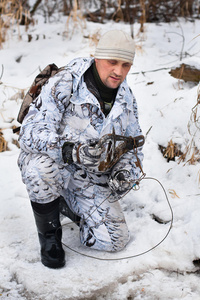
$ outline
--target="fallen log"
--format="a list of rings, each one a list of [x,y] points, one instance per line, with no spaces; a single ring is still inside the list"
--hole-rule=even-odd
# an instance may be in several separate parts
[[[188,65],[183,63],[178,67],[171,69],[171,71],[169,71],[169,74],[175,78],[184,80],[185,82],[190,81],[198,83],[200,82],[200,68],[194,67],[196,66]]]

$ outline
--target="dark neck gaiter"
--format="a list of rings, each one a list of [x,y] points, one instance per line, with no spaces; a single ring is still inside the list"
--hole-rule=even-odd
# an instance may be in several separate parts
[[[96,68],[95,61],[86,72],[84,76],[84,79],[89,90],[98,100],[100,104],[101,108],[105,115],[106,116],[108,115],[113,105],[118,89],[112,89],[105,86],[101,80]]]
[[[101,79],[96,68],[96,66],[94,62],[92,70],[95,81],[97,85],[97,87],[101,96],[102,100],[109,103],[113,102],[113,98],[115,98],[117,91],[117,89],[113,89],[106,86],[104,84],[101,80]]]

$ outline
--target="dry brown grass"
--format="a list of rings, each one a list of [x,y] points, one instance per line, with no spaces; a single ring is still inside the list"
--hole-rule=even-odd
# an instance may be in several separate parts
[[[0,152],[3,152],[9,150],[7,145],[7,141],[5,140],[2,132],[0,128]]]
[[[20,148],[20,145],[17,139],[12,139],[12,144],[13,144],[19,148]]]
[[[66,34],[68,37],[70,30],[71,32],[71,36],[72,36],[75,30],[75,29],[79,27],[82,31],[86,26],[86,22],[85,19],[82,14],[79,6],[78,5],[78,1],[76,0],[74,0],[73,5],[73,11],[72,9],[67,19],[66,26]],[[69,31],[69,25],[71,21],[73,25],[72,31],[71,28]]]
[[[200,101],[200,87],[199,85],[197,92],[197,101],[196,105],[192,108],[192,112],[191,116],[190,121],[194,123],[198,129],[200,129],[199,124],[198,109],[199,109]]]
[[[3,129],[0,129],[0,153],[3,152],[8,151],[10,150],[8,146],[8,142],[5,139],[3,133]],[[14,134],[13,133],[12,144],[13,144],[19,148],[20,148],[20,147],[18,139],[18,133]],[[13,126],[10,128],[8,129],[12,130],[16,128],[15,124],[14,126]]]
[[[190,117],[190,121],[188,123],[188,131],[192,138],[190,142],[187,146],[182,157],[180,157],[180,161],[184,162],[185,161],[186,161],[185,164],[195,164],[200,162],[200,150],[195,143],[195,140],[199,141],[200,129],[200,110],[199,112],[200,106],[199,108],[200,102],[200,85],[197,91],[197,101],[196,105],[192,108],[192,112]]]
[[[98,43],[101,36],[100,31],[101,30],[97,30],[94,34],[90,35],[89,34],[90,46],[94,46],[93,45],[96,47]]]
[[[198,183],[200,187],[200,169],[198,172],[198,176],[197,174],[198,178]]]
[[[21,0],[0,0],[0,48],[2,48],[2,44],[6,41],[8,33],[9,28],[10,28],[15,24],[19,25],[18,26],[18,35],[20,39],[20,33],[19,26],[22,22],[22,18],[23,20],[23,25],[28,26],[30,18],[30,15],[28,10],[24,9],[23,4]]]
[[[164,146],[159,145],[159,147],[163,155],[167,160],[169,162],[171,160],[175,160],[175,157],[179,157],[184,154],[179,150],[179,149],[177,144],[172,141],[172,138],[168,143],[167,147],[162,147]]]
[[[180,198],[177,194],[175,190],[173,189],[169,189],[169,194],[171,194],[171,197],[174,198]]]
[[[185,162],[188,163],[192,165],[193,165],[200,161],[200,153],[198,149],[195,149],[192,154],[190,158]]]
[[[186,146],[185,150],[179,158],[178,163],[182,162],[186,162],[185,163],[184,165],[188,164],[193,165],[199,162],[200,162],[200,151],[194,144],[193,140]]]
[[[193,165],[194,165],[200,162],[200,150],[198,146],[200,131],[200,110],[199,112],[200,106],[199,108],[200,102],[200,85],[197,91],[197,101],[196,105],[192,108],[192,112],[188,124],[188,131],[192,138],[191,139],[188,143],[183,153],[179,156],[178,163],[184,162],[185,164],[184,165],[188,164]],[[200,170],[198,174],[198,180],[200,185]]]

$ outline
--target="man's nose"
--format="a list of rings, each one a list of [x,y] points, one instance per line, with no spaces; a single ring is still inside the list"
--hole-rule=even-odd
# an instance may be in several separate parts
[[[114,72],[117,76],[121,76],[122,74],[122,66],[118,65],[116,65],[114,71]]]

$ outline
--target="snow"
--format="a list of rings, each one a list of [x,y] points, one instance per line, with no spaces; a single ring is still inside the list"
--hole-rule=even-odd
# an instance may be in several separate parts
[[[86,57],[94,54],[95,45],[90,37],[96,34],[101,34],[110,29],[120,29],[130,32],[130,25],[110,22],[106,24],[86,23],[84,28],[77,20],[77,24],[69,23],[70,34],[67,35],[66,19],[61,17],[60,21],[44,25],[41,20],[27,32],[20,28],[21,40],[18,40],[18,32],[14,30],[0,52],[0,60],[4,70],[0,83],[0,126],[8,143],[9,151],[0,153],[0,191],[1,195],[0,206],[0,299],[38,299],[43,300],[64,299],[68,300],[83,299],[111,300],[140,299],[150,300],[160,299],[164,300],[171,299],[200,299],[199,268],[193,264],[193,260],[200,258],[200,217],[199,184],[200,171],[198,163],[192,164],[176,160],[168,162],[162,155],[158,145],[166,146],[171,139],[178,144],[183,152],[192,143],[192,137],[198,146],[199,140],[199,131],[191,121],[192,108],[197,104],[198,85],[177,80],[169,75],[169,70],[178,64],[191,61],[196,66],[200,65],[199,42],[200,19],[191,22],[181,19],[177,22],[169,24],[145,24],[145,32],[139,34],[139,24],[134,25],[135,38],[137,49],[135,61],[127,79],[137,99],[140,123],[146,139],[144,150],[144,171],[147,177],[140,182],[140,190],[128,193],[121,202],[131,234],[131,240],[126,249],[118,253],[110,254],[83,248],[80,244],[78,228],[66,218],[62,219],[64,248],[66,252],[67,263],[63,269],[54,270],[44,267],[40,261],[39,245],[33,216],[27,193],[17,166],[19,150],[11,141],[17,139],[17,135],[12,133],[11,127],[18,124],[16,120],[22,97],[38,72],[48,64],[53,62],[61,67],[76,57]],[[162,187],[156,179],[160,181],[165,190],[173,211],[173,225],[170,233],[172,214]],[[157,222],[153,216],[162,219],[163,223]],[[28,42],[28,34],[32,34],[32,41]],[[191,136],[188,131],[189,121],[191,126]]]

